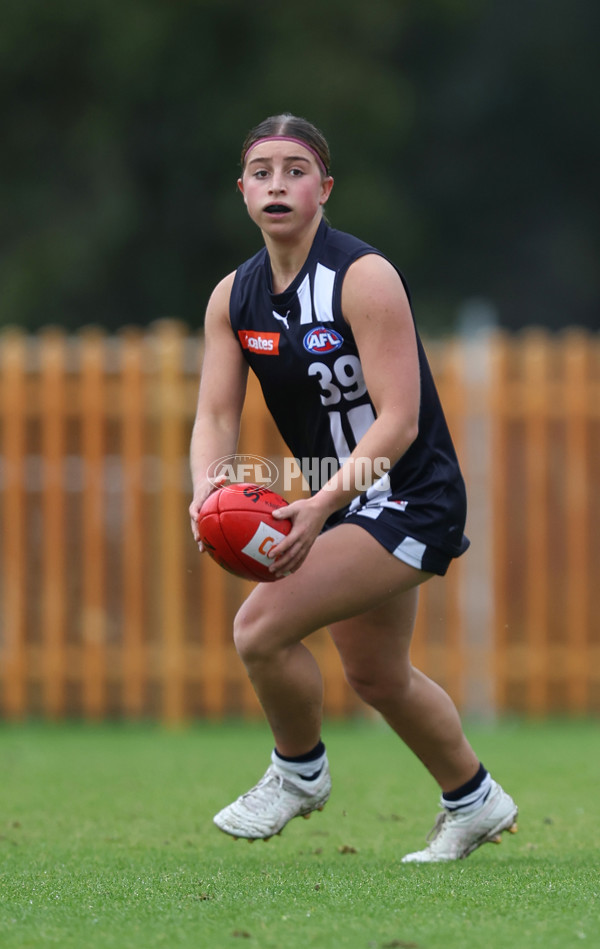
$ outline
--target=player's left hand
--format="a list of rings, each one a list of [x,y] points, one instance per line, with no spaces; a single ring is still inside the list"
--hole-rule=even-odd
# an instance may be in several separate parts
[[[268,568],[278,579],[298,570],[304,560],[308,554],[316,538],[319,534],[328,515],[319,508],[312,498],[293,502],[274,511],[272,516],[276,519],[291,519],[292,527],[289,534],[270,551],[269,555],[275,562]]]

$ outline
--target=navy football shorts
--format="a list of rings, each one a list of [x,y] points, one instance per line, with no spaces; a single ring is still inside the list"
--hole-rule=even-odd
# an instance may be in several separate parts
[[[466,551],[469,545],[468,539],[464,535],[462,547],[457,554],[452,554],[438,547],[418,540],[405,531],[401,512],[385,507],[370,505],[359,512],[348,513],[346,508],[336,513],[327,521],[324,529],[327,530],[342,523],[355,524],[366,530],[386,549],[395,557],[416,569],[442,576],[445,575],[452,560]]]

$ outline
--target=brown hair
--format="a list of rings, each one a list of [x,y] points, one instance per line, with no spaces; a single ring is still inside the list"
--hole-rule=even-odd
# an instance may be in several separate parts
[[[307,120],[288,113],[268,117],[249,131],[243,144],[241,155],[241,163],[242,171],[244,170],[246,155],[252,145],[261,139],[276,136],[288,136],[306,142],[307,146],[317,154],[324,167],[326,174],[329,174],[330,160],[330,153],[328,144],[322,132]]]

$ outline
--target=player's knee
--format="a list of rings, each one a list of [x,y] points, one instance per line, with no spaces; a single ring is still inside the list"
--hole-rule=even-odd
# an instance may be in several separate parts
[[[349,684],[352,688],[363,701],[375,709],[384,709],[399,702],[408,691],[410,683],[410,665],[405,668],[381,667],[363,667],[353,669],[346,669],[346,677]]]
[[[244,604],[238,612],[234,620],[233,629],[233,639],[237,651],[244,663],[248,663],[266,660],[270,657],[269,641],[270,641],[268,625],[266,618],[256,611]]]

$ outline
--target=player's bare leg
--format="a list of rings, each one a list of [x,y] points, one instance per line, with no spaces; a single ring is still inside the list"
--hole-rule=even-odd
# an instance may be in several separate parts
[[[345,525],[318,538],[302,568],[296,573],[276,583],[259,585],[241,608],[235,622],[234,638],[273,732],[278,755],[289,757],[301,756],[313,749],[320,739],[322,704],[322,680],[317,664],[301,640],[314,630],[366,611],[376,603],[394,598],[394,590],[410,590],[429,576],[399,562],[359,527]],[[232,836],[267,837],[279,831],[291,817],[321,808],[329,795],[330,781],[326,758],[318,781],[310,785],[286,772],[277,756],[259,784],[215,816],[215,824]],[[414,618],[414,598],[410,596],[399,627],[387,633],[395,654],[406,655]],[[450,722],[443,724],[449,702],[446,696],[446,702],[431,714],[435,724],[433,742],[449,743]],[[382,678],[382,704],[391,691],[388,674]],[[394,688],[402,688],[405,665],[393,662],[399,668]],[[427,701],[423,700],[418,712],[425,717]],[[451,757],[454,749],[450,747],[442,759]],[[348,643],[354,641],[348,632]]]
[[[418,756],[443,790],[451,791],[473,776],[478,769],[479,761],[464,734],[456,707],[445,691],[410,664],[409,649],[417,611],[418,588],[414,587],[387,600],[382,604],[357,617],[331,624],[330,632],[340,654],[348,682],[362,699],[378,711],[409,748]]]
[[[240,610],[235,624],[235,640],[273,732],[278,753],[287,757],[305,754],[320,738],[322,687],[319,669],[301,640],[315,630],[328,625],[341,656],[349,682],[363,699],[378,710],[429,770],[445,792],[473,782],[480,765],[463,732],[457,710],[446,692],[409,664],[409,647],[415,619],[418,586],[429,576],[397,560],[359,526],[343,525],[319,537],[299,571],[275,584],[259,584]],[[327,763],[314,786],[292,778],[274,761],[259,784],[215,816],[215,824],[233,836],[266,837],[279,832],[290,818],[321,808],[329,796],[330,781]],[[514,825],[516,810],[513,800],[486,774],[491,793],[476,814],[443,812],[430,846],[404,859],[422,862],[457,859]]]
[[[264,710],[275,740],[275,745],[281,754],[289,757],[303,754],[315,746],[321,735],[323,692],[321,672],[311,652],[301,643],[290,643],[274,650],[274,655],[256,645],[250,650],[247,644],[238,647],[253,686]]]
[[[479,763],[463,734],[456,708],[443,690],[409,665],[408,652],[414,623],[418,585],[430,576],[397,560],[359,526],[343,525],[319,537],[301,570],[278,583],[258,586],[242,607],[236,621],[235,640],[273,732],[277,749],[284,755],[301,754],[313,746],[320,736],[322,689],[320,670],[300,640],[322,626],[330,626],[351,684],[366,701],[380,711],[407,744],[421,758],[443,788],[463,783],[475,773]]]

